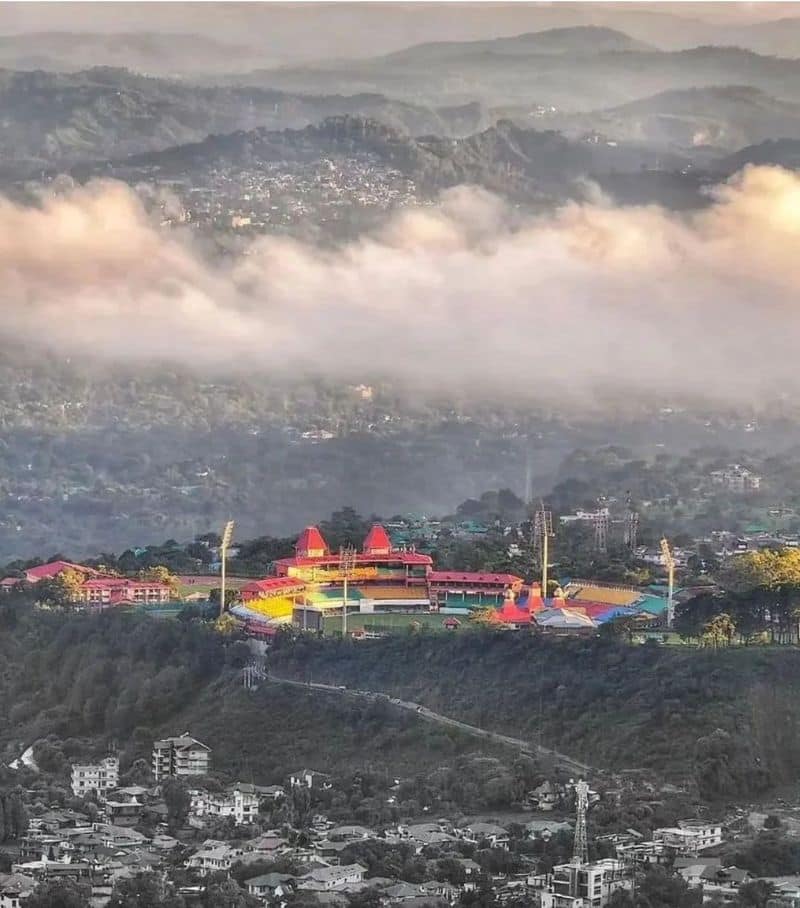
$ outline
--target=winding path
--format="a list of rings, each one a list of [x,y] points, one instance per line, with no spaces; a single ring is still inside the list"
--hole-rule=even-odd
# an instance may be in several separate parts
[[[511,747],[524,754],[549,758],[565,769],[576,774],[588,774],[593,771],[590,766],[564,754],[531,742],[472,725],[441,714],[415,702],[407,701],[378,692],[353,689],[344,687],[316,682],[306,682],[281,678],[269,673],[266,678],[270,682],[331,692],[344,696],[385,702],[405,711],[412,712],[420,718],[441,725],[455,728],[467,734]]]

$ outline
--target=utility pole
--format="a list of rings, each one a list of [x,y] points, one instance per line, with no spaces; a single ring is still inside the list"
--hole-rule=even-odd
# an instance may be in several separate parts
[[[220,617],[226,611],[226,569],[227,553],[232,537],[234,526],[234,520],[229,520],[225,525],[222,535],[220,547],[221,571],[220,604]]]
[[[668,591],[667,614],[667,627],[671,629],[674,619],[674,577],[675,563],[673,554],[665,536],[660,543],[662,558],[668,572]]]
[[[351,545],[340,548],[339,564],[343,579],[342,625],[342,634],[343,640],[347,635],[347,617],[348,595],[348,584],[349,576],[356,562],[356,554],[355,550]]]

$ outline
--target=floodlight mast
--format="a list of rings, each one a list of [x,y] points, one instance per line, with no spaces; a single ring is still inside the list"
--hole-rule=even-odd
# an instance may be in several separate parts
[[[220,601],[220,616],[226,611],[226,568],[227,554],[233,534],[234,524],[234,520],[229,520],[224,527],[221,539],[220,548],[221,572]]]
[[[354,567],[356,562],[356,554],[355,549],[351,546],[345,546],[340,549],[340,569],[343,579],[342,622],[342,639],[346,638],[347,633],[348,582],[350,574]]]
[[[674,619],[674,579],[675,563],[674,556],[667,540],[664,536],[660,542],[662,558],[668,572],[668,591],[667,614],[667,627],[671,629]]]

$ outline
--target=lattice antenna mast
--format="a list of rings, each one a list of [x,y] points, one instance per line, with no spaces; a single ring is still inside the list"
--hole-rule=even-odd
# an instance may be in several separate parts
[[[340,548],[339,559],[339,565],[343,580],[342,615],[342,634],[343,640],[347,635],[348,584],[349,579],[356,562],[356,553],[353,546],[345,546]]]
[[[534,523],[534,535],[536,542],[536,549],[540,554],[542,584],[541,593],[544,600],[547,596],[549,549],[549,541],[554,535],[552,517],[552,512],[545,509],[544,503],[540,501],[540,507],[535,516]]]
[[[573,864],[588,864],[587,812],[588,806],[589,784],[584,780],[579,780],[575,787],[576,795],[576,822],[573,855]]]
[[[675,562],[673,554],[666,538],[662,538],[660,544],[663,562],[667,569],[668,575],[667,627],[672,628],[674,618],[674,582]]]

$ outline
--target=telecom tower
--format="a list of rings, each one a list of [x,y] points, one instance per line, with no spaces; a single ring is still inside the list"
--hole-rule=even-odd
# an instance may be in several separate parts
[[[587,817],[589,786],[587,782],[581,779],[575,786],[576,796],[576,823],[574,841],[573,864],[588,864]]]
[[[637,546],[637,540],[639,521],[639,515],[633,506],[631,494],[628,492],[626,498],[626,504],[627,508],[625,522],[624,542],[626,547],[633,552]]]
[[[544,600],[547,596],[549,547],[549,539],[554,536],[551,511],[545,509],[543,502],[540,502],[540,507],[534,517],[534,547],[541,569],[541,594]]]

